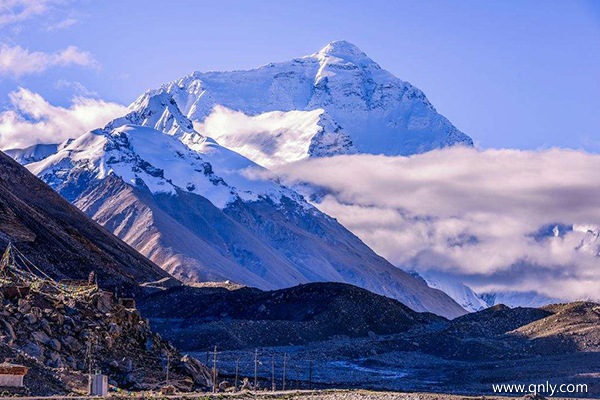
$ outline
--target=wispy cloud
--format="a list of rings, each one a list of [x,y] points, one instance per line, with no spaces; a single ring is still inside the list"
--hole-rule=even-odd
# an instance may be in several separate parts
[[[70,138],[75,138],[89,130],[104,126],[107,122],[126,113],[126,107],[122,105],[97,99],[78,97],[74,98],[71,107],[60,107],[51,105],[40,95],[20,87],[17,91],[12,92],[9,96],[14,109],[0,113],[0,148],[4,149],[24,147],[40,143],[58,143]]]
[[[48,11],[51,4],[57,2],[50,0],[0,0],[0,27],[7,25],[24,21],[36,16],[42,15]]]
[[[71,81],[64,79],[60,79],[55,83],[55,88],[60,89],[69,89],[73,91],[75,95],[85,97],[98,97],[98,93],[89,89],[83,84],[77,81]]]
[[[76,46],[70,46],[63,50],[54,53],[36,52],[32,52],[17,45],[12,47],[7,45],[3,45],[0,49],[0,75],[16,77],[43,72],[51,67],[75,65],[90,68],[99,68],[99,64],[89,52],[85,51],[80,51]]]
[[[74,25],[78,22],[78,19],[71,17],[69,17],[64,19],[53,24],[47,26],[47,31],[51,31],[65,29],[70,27]]]
[[[317,159],[280,167],[275,173],[288,184],[307,183],[325,193],[317,207],[337,219],[395,265],[422,271],[439,270],[457,277],[479,290],[502,290],[506,289],[533,290],[555,297],[600,299],[600,258],[595,256],[600,249],[600,239],[584,229],[561,232],[560,236],[536,237],[532,235],[543,226],[554,223],[600,225],[600,178],[597,173],[600,167],[600,156],[577,151],[553,149],[540,151],[495,150],[480,151],[460,148],[433,152],[408,158],[361,155]]]

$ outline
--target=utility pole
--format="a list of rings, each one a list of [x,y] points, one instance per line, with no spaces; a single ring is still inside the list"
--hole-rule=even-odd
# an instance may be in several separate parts
[[[311,358],[309,361],[309,390],[312,390],[312,385],[313,367],[313,361]]]
[[[285,391],[286,387],[286,371],[287,357],[287,353],[284,353],[283,364],[283,375],[282,390]]]
[[[272,368],[272,389],[273,393],[276,389],[275,378],[275,365],[274,356],[272,356],[272,360],[271,364]]]
[[[299,388],[299,374],[298,367],[296,364],[295,369],[295,374],[296,386],[296,390],[300,389]]]
[[[95,335],[93,331],[91,331],[89,336],[87,353],[88,361],[88,394],[92,395],[93,383],[92,385],[93,377],[92,373],[93,365],[93,351]]]
[[[255,366],[254,371],[254,390],[257,390],[258,386],[258,379],[257,381],[258,373],[258,362],[259,364],[258,357],[258,349],[255,349],[255,353],[254,362]]]
[[[237,358],[236,361],[236,365],[235,382],[234,391],[237,392],[238,390],[239,369],[240,362],[240,358]]]
[[[88,341],[88,347],[87,351],[88,355],[88,373],[90,376],[91,378],[92,372],[92,339],[90,336],[90,339]]]
[[[166,384],[168,387],[169,383],[169,379],[170,361],[170,354],[168,351],[167,355],[167,359],[166,374]]]
[[[214,347],[213,360],[213,393],[216,393],[217,391],[217,382],[218,378],[217,373],[217,346]]]

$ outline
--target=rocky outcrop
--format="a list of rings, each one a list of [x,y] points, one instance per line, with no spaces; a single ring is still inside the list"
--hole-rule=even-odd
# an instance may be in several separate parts
[[[183,390],[206,387],[210,385],[210,372],[196,360],[180,353],[157,334],[152,332],[147,322],[137,310],[126,307],[127,303],[118,301],[112,293],[100,291],[85,299],[67,302],[35,292],[17,300],[0,297],[3,306],[0,315],[0,342],[5,347],[16,351],[16,361],[23,362],[45,372],[46,378],[34,375],[25,377],[25,386],[33,386],[34,392],[39,379],[53,380],[52,390],[54,394],[85,390],[87,382],[85,375],[88,371],[99,371],[109,376],[109,383],[116,387],[133,390],[154,389],[165,383],[168,364],[171,384]],[[43,390],[41,394],[49,394]]]

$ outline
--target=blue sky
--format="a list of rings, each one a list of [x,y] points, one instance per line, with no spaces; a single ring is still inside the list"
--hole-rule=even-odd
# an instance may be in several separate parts
[[[422,89],[437,109],[484,148],[509,148],[536,149],[557,146],[600,152],[600,1],[370,1],[269,1],[102,1],[0,0],[0,44],[4,50],[17,48],[35,61],[24,72],[10,72],[0,63],[0,110],[11,107],[8,94],[21,86],[40,94],[53,105],[68,106],[74,96],[91,96],[127,105],[145,90],[175,79],[194,70],[246,69],[315,52],[331,40],[344,39],[357,45],[384,68]]]

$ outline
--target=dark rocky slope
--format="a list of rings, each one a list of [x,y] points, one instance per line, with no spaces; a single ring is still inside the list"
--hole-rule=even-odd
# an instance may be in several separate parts
[[[76,279],[86,279],[91,271],[95,271],[100,286],[114,288],[119,287],[122,291],[132,290],[140,282],[153,281],[170,277],[167,273],[90,219],[15,161],[0,152],[0,247],[2,251],[10,241],[35,264],[55,279],[69,278]]]
[[[215,288],[184,286],[153,294],[141,300],[141,310],[151,321],[152,327],[183,350],[200,350],[216,345],[222,348],[237,348],[297,344],[301,344],[338,337],[365,337],[369,335],[376,335],[400,333],[415,328],[444,323],[447,319],[428,313],[418,313],[397,301],[348,284],[332,283],[312,283],[281,290],[267,291],[244,287],[234,290],[219,287]]]

